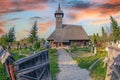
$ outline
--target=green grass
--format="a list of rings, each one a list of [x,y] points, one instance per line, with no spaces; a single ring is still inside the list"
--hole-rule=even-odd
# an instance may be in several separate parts
[[[6,72],[5,67],[4,68],[0,62],[0,80],[9,80]]]
[[[83,48],[79,47],[78,49],[79,51],[90,52],[91,50],[89,48],[85,47]]]
[[[58,57],[57,50],[53,49],[49,49],[49,54],[50,64],[50,68],[51,76],[52,80],[56,80],[56,75],[59,71],[58,62]]]
[[[94,80],[105,80],[106,73],[107,67],[103,68],[103,64],[104,64],[102,60],[101,60],[97,62],[93,67],[91,71],[91,76],[93,79]]]
[[[90,74],[93,79],[98,80],[104,80],[106,72],[106,69],[108,68],[103,68],[103,60],[105,57],[106,55],[107,57],[107,52],[105,51],[100,51],[94,56],[88,57],[78,58],[74,58],[77,62],[80,67],[83,68],[89,69],[89,67],[98,59],[102,59],[96,63],[93,67],[91,71],[91,74]]]
[[[96,59],[97,61],[97,58],[95,57],[86,57],[88,58],[84,57],[86,58],[75,58],[76,62],[77,60],[78,66],[82,67],[80,68],[84,68],[88,69],[90,66],[90,64],[91,66]]]

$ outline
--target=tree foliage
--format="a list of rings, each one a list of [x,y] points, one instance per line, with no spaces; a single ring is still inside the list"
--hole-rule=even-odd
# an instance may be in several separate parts
[[[111,26],[113,38],[114,42],[117,42],[115,41],[120,40],[120,27],[119,29],[118,24],[116,20],[111,16],[110,15],[111,22]]]
[[[102,42],[106,42],[107,40],[107,33],[105,31],[104,27],[102,27],[102,39],[101,37],[102,41]]]
[[[6,34],[6,38],[7,42],[11,42],[11,43],[15,41],[15,29],[14,28],[16,27],[12,27],[12,29],[11,27],[7,35]]]
[[[40,47],[40,41],[36,41],[33,46],[35,49],[39,49]]]
[[[38,40],[37,31],[38,33],[37,29],[38,30],[37,26],[37,22],[36,20],[31,30],[29,38],[31,43],[33,44],[34,42]]]

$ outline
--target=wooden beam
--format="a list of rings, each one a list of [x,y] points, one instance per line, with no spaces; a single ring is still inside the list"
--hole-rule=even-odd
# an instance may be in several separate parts
[[[111,67],[118,78],[120,79],[120,75],[114,66],[111,66]]]
[[[32,77],[25,75],[21,75],[20,78],[25,78],[35,80],[37,80],[37,78]]]
[[[45,67],[38,78],[38,80],[41,80],[42,76],[44,75],[45,71],[47,68],[48,67]]]
[[[19,60],[14,63],[16,66],[16,64],[20,64],[31,59],[43,54],[47,54],[48,52],[48,50],[44,50],[42,51],[41,51],[37,53],[27,57],[23,58]]]
[[[17,70],[18,75],[20,75],[28,73],[35,70],[40,68],[41,67],[45,66],[45,65],[49,64],[49,62],[45,62],[45,63],[35,66],[28,68],[18,71]]]

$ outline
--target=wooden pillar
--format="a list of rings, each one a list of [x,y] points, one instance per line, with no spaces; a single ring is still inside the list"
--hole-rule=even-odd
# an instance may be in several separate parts
[[[62,41],[61,43],[61,47],[63,47]]]
[[[14,71],[12,65],[13,64],[9,64],[10,73],[11,77],[12,80],[15,80]]]

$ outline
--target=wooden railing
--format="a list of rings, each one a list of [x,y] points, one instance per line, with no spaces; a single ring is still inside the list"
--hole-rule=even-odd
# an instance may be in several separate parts
[[[118,67],[120,68],[120,64],[119,66],[120,62],[120,48],[115,47],[111,46],[111,48],[109,45],[108,50],[108,64],[107,68],[106,79],[104,80],[120,80],[120,72],[119,74],[120,70],[120,69],[117,68]],[[117,67],[116,67],[116,66],[117,66]]]
[[[14,67],[17,80],[51,80],[50,73],[50,65],[48,55],[48,50],[44,50],[44,51],[39,52],[25,58],[19,60],[14,63]]]

